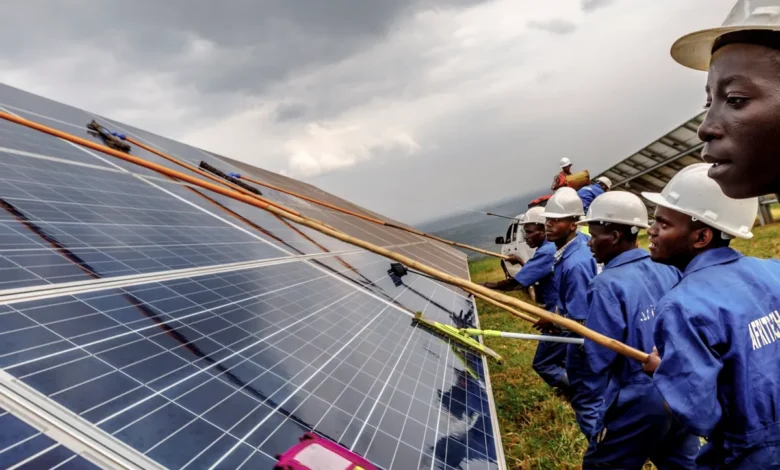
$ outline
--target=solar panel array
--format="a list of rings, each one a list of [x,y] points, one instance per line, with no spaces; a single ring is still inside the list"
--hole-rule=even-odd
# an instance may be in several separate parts
[[[464,292],[415,273],[399,278],[388,274],[389,260],[231,199],[17,125],[0,120],[0,448],[0,468],[82,469],[105,465],[105,455],[123,455],[140,467],[178,468],[268,468],[306,432],[313,431],[364,456],[381,469],[491,469],[504,467],[485,361],[411,325],[414,311],[436,321],[464,325],[474,314],[474,303]],[[202,160],[226,171],[234,171],[371,216],[377,215],[305,184],[3,85],[0,89],[0,109],[91,140],[84,127],[92,119],[196,166]],[[464,255],[450,247],[401,231],[377,225],[262,187],[263,195],[352,235],[410,256],[454,275],[468,276]],[[138,147],[131,154],[182,171],[188,171]]]
[[[660,192],[676,173],[687,166],[698,163],[702,163],[701,152],[704,143],[698,138],[697,130],[705,118],[706,113],[701,113],[646,146],[640,150],[616,164],[599,175],[609,177],[613,183],[613,189],[625,190],[641,197],[641,192]],[[651,213],[655,205],[645,200]]]

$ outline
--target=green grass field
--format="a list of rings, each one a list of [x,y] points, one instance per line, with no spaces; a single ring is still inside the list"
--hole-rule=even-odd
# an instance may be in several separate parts
[[[575,422],[573,413],[567,403],[556,395],[532,370],[531,365],[537,342],[495,338],[488,338],[485,343],[503,356],[504,362],[500,364],[490,363],[490,374],[507,465],[511,469],[580,469],[582,455],[587,445]],[[737,240],[731,246],[745,254],[764,258],[780,258],[780,223],[754,229],[755,238],[749,241]],[[507,331],[535,332],[527,323],[478,299],[478,309],[481,328]],[[503,274],[496,258],[483,258],[469,263],[472,278],[474,282],[503,279]],[[528,301],[528,296],[521,292],[512,292],[512,296]],[[639,241],[645,247],[648,239],[644,235]]]

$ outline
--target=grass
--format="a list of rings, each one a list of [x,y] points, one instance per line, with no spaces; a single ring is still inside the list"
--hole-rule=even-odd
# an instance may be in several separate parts
[[[582,456],[587,444],[575,422],[570,406],[555,394],[534,372],[531,365],[537,342],[497,338],[486,338],[486,344],[504,357],[504,363],[490,365],[490,374],[507,465],[511,469],[580,469]],[[731,245],[744,254],[764,258],[780,258],[780,223],[754,228],[754,238],[748,241],[736,239]],[[535,332],[527,323],[481,300],[477,300],[481,328],[508,331]],[[504,278],[497,258],[482,258],[469,263],[473,282],[495,281]],[[528,296],[522,292],[513,292],[508,294],[528,302]],[[640,234],[640,245],[647,247],[647,234]]]

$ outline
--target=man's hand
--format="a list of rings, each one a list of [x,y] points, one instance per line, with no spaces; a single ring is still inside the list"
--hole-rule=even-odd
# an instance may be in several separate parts
[[[524,264],[523,260],[516,255],[514,254],[510,254],[512,255],[508,255],[508,258],[504,260],[509,263],[514,265],[517,264],[524,265]]]
[[[551,321],[540,318],[533,326],[536,329],[542,333],[549,334],[559,331],[558,327],[553,323]]]
[[[643,363],[642,366],[643,371],[652,376],[657,369],[661,361],[661,359],[659,355],[656,347],[654,346],[652,351],[649,356],[646,362]]]

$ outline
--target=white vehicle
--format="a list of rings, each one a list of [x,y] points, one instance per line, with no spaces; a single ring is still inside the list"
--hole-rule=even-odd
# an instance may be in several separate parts
[[[516,217],[517,220],[513,221],[508,228],[505,237],[497,237],[494,242],[501,246],[501,254],[506,255],[515,255],[525,262],[533,256],[535,249],[529,247],[525,241],[525,234],[522,222],[525,218],[525,214],[521,214]],[[522,267],[518,264],[513,264],[502,262],[502,266],[507,277],[513,277]]]

